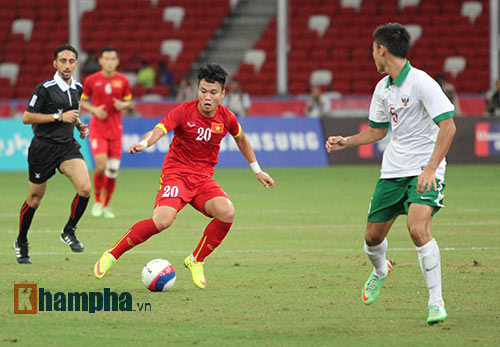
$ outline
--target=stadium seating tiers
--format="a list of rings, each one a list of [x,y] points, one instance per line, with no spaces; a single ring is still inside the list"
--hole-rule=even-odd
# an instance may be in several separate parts
[[[365,1],[327,0],[290,0],[289,63],[289,90],[292,95],[307,94],[312,73],[316,70],[326,70],[331,72],[332,77],[324,88],[346,94],[363,95],[370,94],[380,76],[375,70],[371,57],[371,34],[378,25],[387,22],[396,22],[412,26],[412,32],[422,33],[412,46],[410,57],[411,63],[433,75],[445,71],[460,93],[484,93],[489,87],[489,71],[483,67],[489,65],[489,1],[421,0],[375,0]],[[158,61],[167,61],[177,83],[191,68],[230,12],[230,0],[211,0],[208,7],[205,0],[96,0],[95,7],[83,12],[81,26],[82,50],[99,50],[106,45],[113,45],[120,51],[122,67],[127,66],[135,55],[147,60],[155,67]],[[8,0],[0,2],[0,63],[18,64],[18,72],[11,85],[12,75],[0,75],[0,99],[27,99],[35,85],[53,74],[52,56],[55,46],[68,41],[68,0]],[[241,62],[236,76],[240,79],[243,89],[252,95],[274,95],[276,90],[276,19],[273,19],[254,46],[251,56],[258,58],[259,68],[255,67],[255,58]],[[164,40],[178,40],[182,43],[180,53],[175,59],[161,48]],[[466,64],[462,70],[443,71],[445,66],[457,67],[456,62],[462,63],[461,59],[445,62],[450,57],[462,57]],[[137,98],[145,94],[145,89],[137,85],[132,92]],[[153,92],[163,95],[169,91],[163,87],[158,87]]]
[[[415,1],[395,0],[347,1],[318,0],[314,1],[290,0],[290,36],[290,48],[288,64],[289,80],[289,90],[292,95],[307,93],[311,74],[316,70],[330,70],[333,76],[331,84],[326,85],[324,89],[337,91],[343,94],[371,94],[376,83],[381,77],[375,70],[371,57],[372,32],[378,25],[388,22],[398,22],[404,25],[411,25],[422,34],[412,45],[409,58],[413,65],[426,71],[433,76],[441,72],[445,72],[449,80],[453,82],[460,93],[483,93],[489,88],[489,71],[483,67],[489,66],[489,17],[487,0],[473,1],[472,10],[476,12],[471,16],[461,7],[468,7],[471,1],[441,0],[419,0]],[[245,91],[253,95],[274,94],[276,86],[276,19],[273,19],[253,48],[263,50],[267,57],[259,73],[255,72],[252,65],[244,62],[240,64],[237,74]],[[465,58],[466,68],[454,77],[453,71],[444,71],[446,58],[456,56]],[[320,30],[311,27],[311,18],[317,18],[321,15]],[[350,3],[360,3],[359,11],[354,7],[341,7]],[[482,7],[482,12],[478,15],[477,7]],[[408,2],[411,6],[403,6]],[[324,29],[325,22],[329,25]],[[330,20],[325,21],[324,16]]]

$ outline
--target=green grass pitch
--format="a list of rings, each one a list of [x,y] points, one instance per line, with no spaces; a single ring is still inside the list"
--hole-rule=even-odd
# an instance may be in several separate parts
[[[371,270],[362,248],[368,204],[378,176],[379,166],[347,166],[323,168],[265,168],[277,182],[274,190],[265,190],[255,179],[250,169],[219,169],[214,176],[235,203],[236,215],[233,227],[219,249],[206,260],[205,268],[208,284],[205,290],[196,289],[182,261],[197,245],[208,219],[188,205],[178,216],[172,227],[124,255],[101,281],[93,277],[93,266],[103,251],[110,247],[137,221],[150,218],[160,170],[121,170],[112,204],[118,217],[114,220],[91,218],[89,208],[79,224],[78,235],[85,246],[85,253],[75,254],[58,240],[60,230],[67,220],[74,191],[68,180],[59,174],[49,181],[46,195],[35,216],[29,236],[32,265],[17,265],[12,245],[17,234],[19,210],[27,192],[27,173],[0,173],[0,344],[19,345],[182,345],[280,345],[461,346],[500,345],[500,165],[450,165],[447,172],[445,208],[433,218],[432,231],[441,249],[444,297],[449,315],[448,322],[435,326],[426,326],[427,291],[419,266],[416,252],[406,229],[406,216],[400,216],[389,235],[388,257],[396,264],[376,303],[366,307],[361,300],[361,289]],[[133,297],[134,312],[40,312],[35,315],[14,315],[13,283],[34,283],[52,292],[102,292],[105,287],[119,293],[127,290]],[[155,258],[167,258],[176,268],[177,282],[169,293],[151,293],[142,284],[140,274],[144,264]],[[138,311],[137,304],[150,303],[151,311]]]

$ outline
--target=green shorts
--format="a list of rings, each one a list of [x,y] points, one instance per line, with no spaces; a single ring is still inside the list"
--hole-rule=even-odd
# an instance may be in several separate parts
[[[438,212],[440,208],[444,206],[443,203],[444,196],[443,192],[445,185],[444,180],[436,179],[437,186],[437,190],[432,189],[427,193],[421,194],[417,193],[417,189],[418,176],[390,179],[379,179],[376,186],[370,205],[368,215],[368,222],[383,222],[393,219],[402,214],[407,214],[410,203],[417,203],[432,206],[434,207],[432,215]]]

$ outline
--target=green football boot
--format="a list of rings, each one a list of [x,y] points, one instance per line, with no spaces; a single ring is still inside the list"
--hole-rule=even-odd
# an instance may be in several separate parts
[[[387,269],[387,274],[383,277],[380,278],[374,275],[375,270],[373,270],[370,276],[365,284],[363,288],[362,297],[363,302],[368,305],[374,302],[377,298],[379,296],[381,287],[384,281],[391,272],[392,270],[392,264],[386,259]]]

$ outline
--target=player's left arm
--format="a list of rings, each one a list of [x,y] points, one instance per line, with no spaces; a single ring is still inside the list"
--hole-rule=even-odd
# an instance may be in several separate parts
[[[248,139],[241,128],[240,129],[239,133],[233,137],[240,151],[246,159],[252,169],[256,175],[256,178],[267,188],[273,188],[274,184],[274,181],[271,176],[261,170],[257,160],[256,156],[252,147]]]
[[[418,176],[417,192],[421,194],[429,192],[432,186],[437,191],[436,175],[435,174],[439,165],[446,155],[450,147],[456,131],[456,127],[453,118],[448,118],[441,121],[437,124],[440,128],[437,140],[433,152],[429,161],[426,166],[425,170]]]
[[[435,123],[440,129],[438,135],[437,140],[430,158],[423,172],[418,176],[417,191],[419,194],[426,193],[432,189],[437,190],[436,175],[436,171],[442,161],[446,155],[449,149],[455,133],[456,129],[453,119],[454,107],[437,82],[427,75],[422,78],[422,82],[415,91],[416,99],[421,102]]]
[[[132,99],[126,100],[120,100],[116,98],[113,98],[114,106],[117,110],[121,111],[127,109],[132,109],[133,107],[133,103]]]
[[[134,107],[134,103],[132,100],[132,95],[130,89],[130,85],[128,79],[125,79],[124,83],[123,98],[121,99],[113,98],[114,107],[119,111],[131,109]]]

